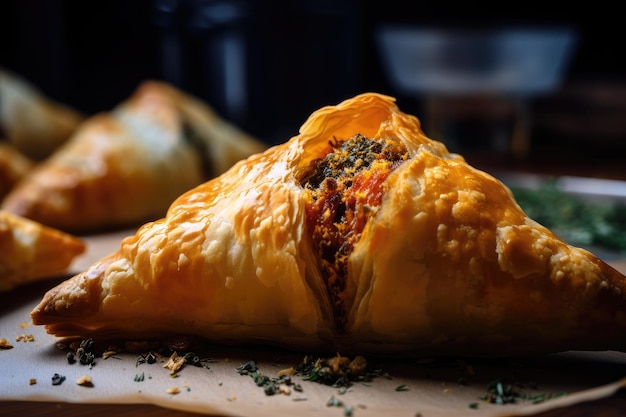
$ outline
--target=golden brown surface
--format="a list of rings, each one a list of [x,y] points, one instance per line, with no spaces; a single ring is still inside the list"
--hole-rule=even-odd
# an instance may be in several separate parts
[[[80,239],[60,231],[0,210],[0,291],[7,291],[19,285],[23,285],[34,281],[53,278],[66,271],[76,257],[82,254],[86,249],[85,243]]]
[[[368,358],[373,367],[388,372],[391,378],[380,377],[367,384],[356,383],[345,392],[338,388],[295,378],[304,387],[302,392],[292,391],[291,395],[266,396],[251,377],[237,374],[233,367],[254,358],[267,376],[275,376],[278,371],[297,363],[303,358],[301,353],[255,346],[240,347],[209,345],[206,354],[212,359],[209,369],[185,367],[178,378],[171,378],[168,370],[158,365],[136,365],[137,355],[123,354],[104,360],[99,359],[93,368],[66,362],[65,351],[55,348],[54,338],[46,335],[44,329],[24,325],[31,307],[38,302],[38,296],[48,287],[44,281],[3,294],[0,306],[0,336],[8,338],[15,348],[0,352],[3,368],[0,378],[0,398],[3,410],[24,412],[28,415],[52,413],[91,413],[101,416],[101,411],[108,410],[126,415],[134,411],[143,416],[153,411],[157,415],[191,415],[192,410],[206,415],[269,416],[294,416],[344,415],[343,408],[326,405],[332,397],[353,408],[354,414],[362,417],[386,415],[413,417],[420,412],[423,416],[438,417],[466,416],[497,417],[520,415],[547,416],[614,415],[615,407],[624,407],[623,391],[606,391],[604,384],[619,380],[625,375],[626,357],[616,352],[583,352],[532,358],[484,359],[456,358],[431,361],[408,358]],[[534,404],[529,400],[520,400],[517,404],[489,405],[479,399],[494,378],[518,381],[523,392],[542,394],[566,392],[566,397]],[[132,232],[87,237],[89,252],[76,263],[72,270],[80,269],[99,254],[104,254],[117,247],[120,239]],[[92,376],[95,384],[92,388],[78,386],[73,381],[85,373]],[[35,343],[14,342],[13,336],[24,333],[34,334]],[[50,376],[58,372],[68,378],[60,387],[50,385]],[[181,394],[169,397],[165,391],[172,386],[181,387]],[[151,377],[140,383],[133,381],[133,376],[144,372]],[[621,272],[626,270],[626,261],[611,261]],[[397,391],[393,388],[405,383],[408,391]],[[478,408],[467,411],[470,402],[478,402]],[[33,378],[38,380],[34,386],[28,382]],[[129,404],[130,397],[139,404]]]
[[[626,278],[592,254],[569,245],[526,216],[502,182],[468,165],[461,156],[450,154],[442,144],[425,137],[416,118],[401,112],[390,97],[366,93],[313,114],[293,139],[240,162],[224,174],[185,193],[172,203],[164,219],[147,224],[123,241],[119,250],[47,293],[31,314],[35,324],[45,325],[49,333],[66,336],[148,336],[185,332],[216,340],[258,341],[303,349],[319,349],[390,354],[399,352],[422,355],[511,355],[565,350],[626,349]],[[393,138],[405,147],[410,157],[386,177],[381,206],[369,219],[348,257],[344,301],[348,319],[344,330],[338,329],[323,275],[307,230],[303,180],[309,177],[312,163],[328,154],[331,140],[346,140],[358,133],[370,138]]]
[[[12,145],[8,143],[4,143],[0,142],[0,201],[12,190],[16,183],[22,178],[35,166],[35,162],[24,155],[20,152]]]
[[[6,136],[2,138],[7,140],[26,156],[35,160],[42,160],[51,154],[63,143],[68,139],[85,117],[80,112],[61,103],[55,102],[46,96],[28,81],[7,70],[0,68],[0,119],[0,131]]]
[[[4,209],[61,230],[82,234],[138,225],[162,216],[171,202],[179,195],[206,180],[205,164],[215,161],[204,161],[204,152],[210,152],[219,163],[211,164],[209,174],[213,175],[228,167],[238,160],[258,150],[260,145],[251,138],[247,142],[233,135],[225,135],[220,129],[228,125],[194,99],[163,83],[146,81],[124,102],[111,111],[94,115],[81,124],[73,136],[50,157],[41,163],[8,194],[2,205]],[[196,140],[202,141],[202,153],[197,147]]]

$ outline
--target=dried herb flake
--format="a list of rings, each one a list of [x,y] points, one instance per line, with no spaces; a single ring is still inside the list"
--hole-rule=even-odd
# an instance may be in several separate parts
[[[52,385],[57,386],[55,385],[60,385],[65,381],[66,377],[61,375],[57,373],[55,373],[52,378]]]
[[[302,390],[301,386],[293,382],[290,375],[286,374],[282,374],[277,377],[270,377],[261,373],[257,366],[255,361],[251,360],[236,367],[235,370],[241,375],[246,375],[251,377],[256,385],[263,388],[264,392],[267,396],[278,394],[290,395],[290,391],[289,387],[292,387],[296,391],[301,392]]]

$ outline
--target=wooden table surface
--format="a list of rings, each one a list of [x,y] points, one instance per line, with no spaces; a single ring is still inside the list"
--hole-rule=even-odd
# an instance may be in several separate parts
[[[107,417],[113,416],[120,417],[136,417],[140,416],[163,417],[178,416],[182,417],[191,416],[198,416],[199,414],[176,410],[172,410],[152,405],[114,405],[110,404],[92,405],[57,403],[5,402],[1,404],[3,415],[10,416],[59,416],[70,417],[74,416]],[[620,392],[615,396],[599,402],[593,402],[537,414],[536,417],[588,417],[592,416],[613,417],[623,417],[626,409],[626,393]]]
[[[11,401],[0,403],[2,415],[19,417],[42,416],[57,416],[62,415],[66,417],[80,416],[99,417],[138,417],[142,416],[161,417],[170,417],[174,416],[187,417],[202,415],[208,415],[169,409],[157,406],[141,404],[136,405],[120,404],[76,404],[53,402],[23,402]],[[533,415],[537,417],[591,417],[595,416],[608,417],[624,417],[626,413],[626,390],[620,390],[613,396],[597,401],[579,404],[575,406],[553,410]],[[353,416],[358,417],[358,409]],[[259,416],[263,415],[260,409]],[[340,415],[335,412],[333,415]]]

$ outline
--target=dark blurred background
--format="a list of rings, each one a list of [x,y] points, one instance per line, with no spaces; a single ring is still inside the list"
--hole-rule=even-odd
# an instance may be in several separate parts
[[[503,4],[471,2],[457,0],[408,2],[397,0],[374,1],[280,0],[119,0],[97,1],[67,0],[1,0],[0,5],[0,64],[31,81],[50,97],[88,113],[109,110],[129,96],[143,79],[163,79],[207,101],[225,118],[272,145],[292,137],[311,112],[324,105],[336,103],[361,92],[374,91],[396,96],[401,109],[419,116],[429,134],[427,98],[398,89],[390,80],[374,36],[379,26],[390,23],[442,28],[480,28],[504,26],[565,26],[576,31],[577,40],[562,77],[554,90],[526,100],[531,116],[529,151],[512,157],[468,136],[458,146],[478,163],[487,163],[490,155],[508,163],[542,164],[594,166],[596,157],[611,158],[611,166],[624,162],[626,143],[626,60],[622,58],[623,26],[610,16],[620,14],[609,1],[544,10],[545,3],[537,0]],[[467,125],[464,130],[482,136],[479,127]],[[469,104],[475,111],[484,101]],[[604,11],[595,17],[591,9]],[[567,147],[570,157],[561,152]]]

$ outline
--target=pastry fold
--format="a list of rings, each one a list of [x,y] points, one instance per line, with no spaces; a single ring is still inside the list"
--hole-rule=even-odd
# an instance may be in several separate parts
[[[36,162],[22,154],[16,147],[9,143],[4,143],[0,142],[0,202],[24,176],[34,168]]]
[[[245,134],[219,117],[206,105],[199,100],[163,82],[144,81],[128,99],[109,112],[103,112],[88,118],[64,144],[20,181],[6,197],[2,204],[3,209],[70,233],[83,234],[135,226],[162,217],[173,200],[182,193],[225,170],[238,160],[266,148],[259,141]]]
[[[0,291],[2,292],[10,290],[18,286],[45,279],[58,277],[69,268],[74,259],[86,251],[86,243],[77,237],[12,214],[0,209]]]
[[[588,251],[570,245],[525,215],[506,186],[423,134],[418,118],[400,111],[392,97],[369,92],[314,112],[292,139],[241,161],[220,176],[186,192],[173,202],[164,218],[147,223],[121,242],[120,249],[48,292],[31,313],[34,322],[56,336],[132,338],[189,334],[220,342],[260,342],[298,349],[348,353],[435,355],[499,355],[536,354],[573,349],[624,349],[626,345],[626,278]]]
[[[70,137],[78,125],[84,120],[85,116],[77,110],[69,106],[53,100],[28,81],[8,70],[0,68],[0,134],[28,158],[38,161],[45,159]]]

